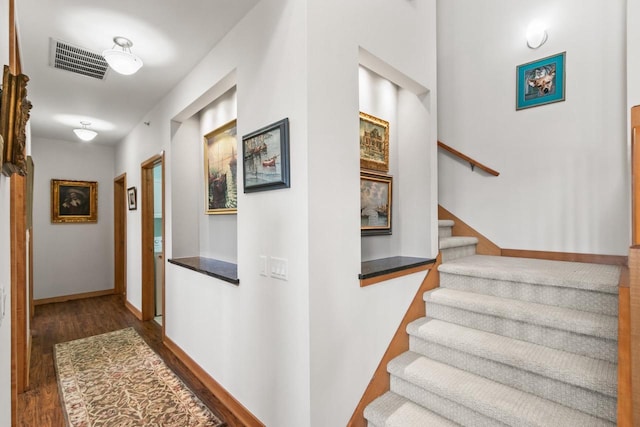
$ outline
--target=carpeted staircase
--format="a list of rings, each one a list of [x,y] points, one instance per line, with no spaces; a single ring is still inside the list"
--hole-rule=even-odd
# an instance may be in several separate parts
[[[607,265],[476,255],[477,238],[451,236],[452,221],[440,221],[440,248],[443,262],[440,268],[440,287],[424,294],[427,317],[412,322],[406,329],[410,336],[410,350],[391,361],[387,366],[391,377],[391,390],[368,405],[364,413],[369,427],[482,426],[616,426],[618,287],[620,268]]]

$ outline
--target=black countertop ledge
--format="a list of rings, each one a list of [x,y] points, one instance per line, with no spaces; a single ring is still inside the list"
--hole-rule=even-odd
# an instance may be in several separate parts
[[[236,285],[239,285],[240,281],[238,277],[237,268],[237,264],[222,261],[203,257],[187,257],[183,258],[177,258],[169,259],[168,262],[179,266],[187,268]]]
[[[357,277],[362,280],[384,275],[393,273],[421,266],[435,263],[435,259],[422,258],[414,257],[397,256],[393,257],[385,258],[362,262],[361,265],[361,272]]]

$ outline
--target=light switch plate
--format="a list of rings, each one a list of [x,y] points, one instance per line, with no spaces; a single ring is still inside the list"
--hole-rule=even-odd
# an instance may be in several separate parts
[[[259,255],[259,267],[260,275],[267,277],[268,275],[267,256],[263,255]]]
[[[271,257],[270,260],[270,273],[271,277],[285,281],[288,280],[288,260],[283,258]]]

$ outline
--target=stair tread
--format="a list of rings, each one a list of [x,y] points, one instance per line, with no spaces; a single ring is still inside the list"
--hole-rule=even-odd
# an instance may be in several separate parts
[[[438,220],[438,223],[439,227],[451,227],[455,224],[453,220]]]
[[[487,332],[474,329],[440,320],[424,317],[416,320],[408,325],[407,332],[426,341],[431,342],[528,371],[543,376],[614,397],[617,395],[617,366],[611,362],[579,355]]]
[[[617,339],[618,317],[584,311],[523,301],[443,288],[438,288],[424,293],[424,302],[431,302],[465,310],[556,329],[613,340]]]
[[[364,412],[364,416],[369,422],[381,427],[423,427],[426,425],[437,427],[454,427],[458,425],[399,395],[392,392],[387,392],[376,399],[367,406]]]
[[[458,236],[453,236],[449,237],[443,237],[439,238],[439,249],[445,249],[476,244],[478,243],[478,239],[474,237]]]
[[[614,424],[567,407],[476,375],[430,359],[413,352],[409,351],[392,360],[387,366],[390,374],[409,382],[452,401],[457,402],[471,409],[509,425],[530,426],[604,426],[613,426]]]
[[[439,268],[439,272],[500,280],[561,287],[566,287],[617,294],[620,271],[619,266],[585,263],[511,257],[478,255],[474,255],[456,259],[443,264]]]

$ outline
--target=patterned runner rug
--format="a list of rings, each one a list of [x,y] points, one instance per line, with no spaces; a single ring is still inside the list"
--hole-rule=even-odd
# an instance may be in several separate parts
[[[132,327],[117,331],[55,345],[54,355],[59,388],[68,426],[75,427],[154,426],[191,427],[216,427],[225,425],[197,398],[144,341]]]

